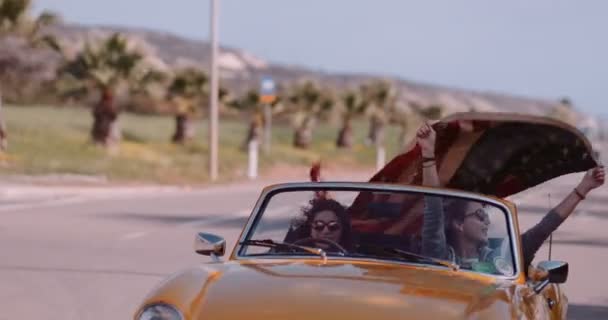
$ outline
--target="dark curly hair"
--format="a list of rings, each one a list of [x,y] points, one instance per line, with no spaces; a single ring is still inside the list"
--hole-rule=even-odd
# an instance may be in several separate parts
[[[339,244],[348,250],[352,249],[352,232],[350,218],[345,207],[337,201],[332,199],[315,199],[310,201],[310,206],[302,209],[302,218],[295,220],[292,224],[292,229],[288,233],[285,240],[287,242],[293,242],[311,236],[311,224],[317,214],[323,211],[330,211],[335,214],[342,228],[341,237],[339,241]]]

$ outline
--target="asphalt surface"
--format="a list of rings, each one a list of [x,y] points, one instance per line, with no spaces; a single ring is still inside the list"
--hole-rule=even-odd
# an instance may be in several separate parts
[[[249,183],[201,190],[173,189],[158,191],[134,192],[83,193],[74,192],[66,196],[37,196],[35,201],[28,201],[27,195],[12,201],[0,199],[0,298],[2,305],[1,319],[79,319],[129,319],[145,295],[168,274],[210,260],[193,252],[194,234],[199,231],[211,232],[226,237],[229,252],[261,190],[261,185]],[[608,235],[605,231],[608,226],[608,214],[604,209],[608,203],[608,186],[595,191],[553,237],[552,258],[570,262],[570,276],[565,288],[570,300],[570,319],[608,319],[608,286],[603,273],[608,261]],[[513,198],[521,210],[520,220],[523,230],[537,222],[547,210],[549,189],[554,205],[573,187],[580,176],[574,175],[559,180],[543,189],[536,189]],[[537,255],[536,261],[545,260],[548,254],[547,245]]]

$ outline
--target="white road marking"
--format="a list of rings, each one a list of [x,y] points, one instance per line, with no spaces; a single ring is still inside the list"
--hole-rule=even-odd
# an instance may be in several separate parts
[[[131,240],[143,237],[144,236],[148,233],[146,232],[134,232],[127,234],[122,237],[121,236],[121,240]]]
[[[94,188],[85,188],[79,189],[74,187],[66,188],[53,188],[30,186],[0,186],[0,206],[0,212],[57,206],[68,204],[80,203],[90,201],[108,199],[121,199],[136,196],[142,199],[153,197],[158,197],[159,194],[167,195],[174,194],[186,194],[211,195],[224,193],[228,191],[232,192],[251,191],[258,189],[261,191],[264,188],[258,185],[231,186],[219,186],[195,188],[185,187],[132,187],[112,188],[108,187]],[[27,197],[28,194],[37,196],[44,195],[46,199],[33,201]],[[245,215],[250,214],[250,209],[245,209],[249,211]],[[14,203],[6,203],[10,201]]]
[[[87,200],[86,198],[72,196],[70,197],[50,199],[36,202],[28,202],[9,204],[0,204],[0,212],[6,212],[11,211],[32,209],[37,208],[59,206],[69,204],[73,204],[83,202]]]

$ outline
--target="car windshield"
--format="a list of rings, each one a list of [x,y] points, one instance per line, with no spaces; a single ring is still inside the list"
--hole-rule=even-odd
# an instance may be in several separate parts
[[[346,258],[384,260],[469,270],[482,273],[509,276],[514,275],[515,267],[508,214],[503,206],[492,201],[412,191],[335,187],[321,189],[310,186],[306,188],[278,189],[269,193],[241,243],[239,256],[276,257],[321,256],[325,258]]]

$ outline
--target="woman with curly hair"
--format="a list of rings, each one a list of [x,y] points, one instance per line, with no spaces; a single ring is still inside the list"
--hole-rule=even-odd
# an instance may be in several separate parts
[[[346,211],[346,208],[336,200],[324,198],[316,198],[311,201],[311,205],[303,210],[302,215],[302,220],[286,235],[285,242],[297,243],[306,240],[307,243],[313,244],[317,247],[327,250],[332,251],[333,247],[332,242],[338,244],[347,251],[352,249],[352,236],[350,219]]]

